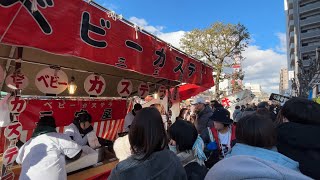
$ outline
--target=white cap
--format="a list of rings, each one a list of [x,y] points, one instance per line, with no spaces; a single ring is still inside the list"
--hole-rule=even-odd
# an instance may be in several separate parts
[[[206,103],[204,98],[200,97],[199,97],[195,99],[194,100],[191,104],[193,105],[198,104],[205,104]]]

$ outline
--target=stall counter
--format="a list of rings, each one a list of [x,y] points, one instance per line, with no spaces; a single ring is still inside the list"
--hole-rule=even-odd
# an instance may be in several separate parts
[[[105,160],[100,165],[86,169],[82,171],[68,175],[67,179],[70,180],[92,180],[99,176],[100,175],[110,171],[117,165],[118,161],[112,153],[106,153],[105,156]],[[13,173],[14,171],[15,176],[14,180],[18,180],[21,170],[21,166],[19,165],[14,165],[12,168]],[[2,155],[0,158],[0,164],[2,164]]]

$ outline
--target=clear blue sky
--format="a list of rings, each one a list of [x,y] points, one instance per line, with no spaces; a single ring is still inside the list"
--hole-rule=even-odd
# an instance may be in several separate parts
[[[275,34],[279,32],[285,32],[285,18],[283,0],[199,0],[164,0],[160,1],[146,0],[98,0],[97,2],[116,11],[117,14],[123,14],[125,18],[135,17],[145,19],[150,25],[157,26],[164,26],[163,32],[171,32],[181,30],[188,31],[193,29],[206,27],[212,23],[219,21],[230,23],[242,23],[247,26],[255,42],[253,42],[261,47],[261,48],[266,49],[275,47],[279,42]]]
[[[243,54],[246,59],[243,64],[243,68],[245,73],[244,83],[259,83],[265,92],[278,92],[279,88],[279,73],[281,68],[286,67],[287,61],[286,51],[285,20],[284,4],[283,0],[189,0],[164,0],[160,1],[148,0],[97,0],[98,3],[114,11],[118,14],[122,14],[124,18],[129,19],[152,33],[159,35],[163,39],[177,47],[179,46],[179,41],[182,36],[180,32],[184,33],[196,28],[204,28],[217,21],[235,24],[239,22],[245,25],[251,34],[252,40],[249,47]]]

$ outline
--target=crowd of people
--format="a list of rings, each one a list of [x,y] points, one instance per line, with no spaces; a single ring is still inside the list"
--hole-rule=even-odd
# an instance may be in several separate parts
[[[160,104],[154,104],[144,109],[140,104],[136,104],[131,112],[126,116],[124,126],[125,132],[113,143],[107,140],[97,137],[91,124],[92,118],[88,112],[84,111],[77,112],[73,121],[65,130],[63,134],[57,132],[54,118],[50,115],[42,115],[39,121],[31,139],[20,147],[16,162],[23,165],[20,179],[42,179],[44,172],[49,173],[48,179],[66,179],[65,161],[79,159],[82,152],[82,146],[88,146],[94,149],[101,146],[110,146],[109,150],[114,151],[119,161],[109,176],[109,180],[140,179],[192,180],[231,179],[320,179],[320,143],[319,139],[320,133],[320,105],[312,101],[300,98],[292,98],[281,107],[272,105],[267,102],[262,102],[256,105],[237,106],[232,115],[216,100],[207,105],[201,97],[193,102],[192,107],[182,108],[174,123],[170,121],[164,107]]]
[[[207,180],[214,179],[320,179],[320,145],[318,136],[320,135],[320,105],[312,101],[300,98],[293,98],[286,102],[282,107],[264,102],[254,105],[237,106],[232,114],[217,101],[213,101],[208,105],[202,98],[197,98],[192,105],[193,109],[189,107],[183,108],[173,124],[167,123],[167,118],[163,109],[155,106],[144,108],[137,104],[133,111],[137,112],[130,125],[126,124],[128,128],[128,134],[117,139],[114,144],[115,152],[120,161],[113,170],[109,178],[110,180],[133,179],[180,179],[197,180],[203,179]]]

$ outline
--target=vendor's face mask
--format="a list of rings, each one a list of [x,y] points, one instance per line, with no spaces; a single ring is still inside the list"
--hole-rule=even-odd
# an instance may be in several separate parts
[[[169,145],[171,144],[168,145],[170,150],[176,154],[177,154],[177,149],[175,145]]]
[[[80,123],[80,127],[84,130],[86,130],[89,126],[90,128],[90,122],[86,121],[87,122],[82,122]]]

